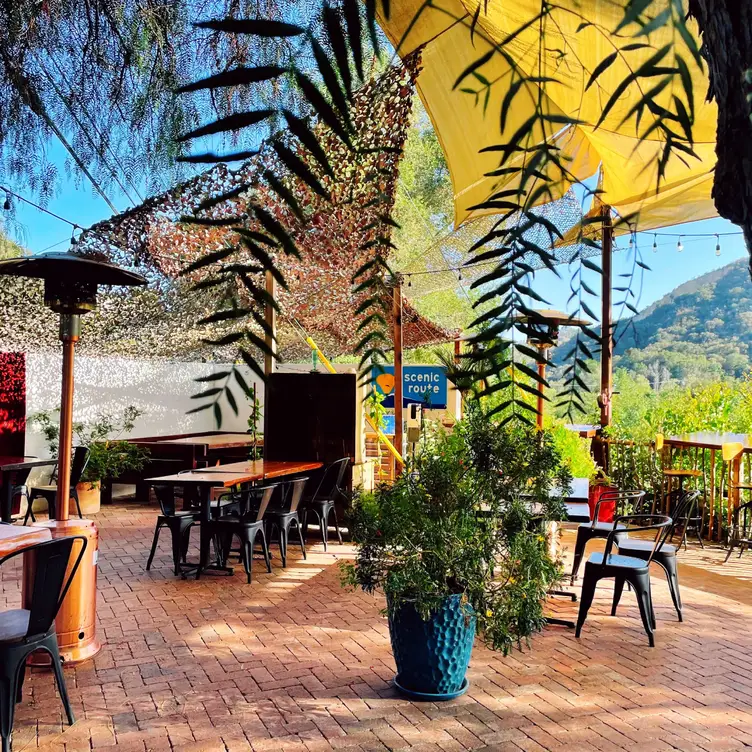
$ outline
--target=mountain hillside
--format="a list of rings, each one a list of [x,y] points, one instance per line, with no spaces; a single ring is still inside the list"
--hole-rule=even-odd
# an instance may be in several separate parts
[[[740,259],[681,285],[634,317],[621,321],[616,329],[615,365],[644,373],[657,388],[670,378],[685,382],[725,375],[740,376],[750,369],[752,362],[752,284],[746,259]]]

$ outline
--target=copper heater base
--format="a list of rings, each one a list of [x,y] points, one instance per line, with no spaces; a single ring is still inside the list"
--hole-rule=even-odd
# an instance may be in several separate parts
[[[69,519],[67,520],[52,520],[34,523],[34,527],[45,527],[49,529],[53,538],[76,535],[87,537],[88,544],[78,571],[64,600],[55,621],[60,653],[65,663],[74,664],[90,659],[100,651],[101,645],[96,635],[96,592],[98,549],[98,531],[93,520]],[[30,657],[33,665],[49,665],[49,656],[39,652]],[[24,578],[24,592],[26,589],[26,578]],[[74,552],[80,550],[76,544]]]

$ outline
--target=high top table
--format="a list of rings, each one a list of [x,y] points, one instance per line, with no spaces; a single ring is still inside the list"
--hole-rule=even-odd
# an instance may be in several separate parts
[[[12,490],[15,485],[14,479],[17,471],[43,466],[51,466],[57,464],[55,459],[41,459],[34,457],[0,456],[0,521],[10,523],[12,520]]]
[[[716,452],[722,451],[723,444],[738,443],[742,444],[742,452],[733,462],[730,469],[731,477],[738,483],[740,475],[741,460],[744,455],[752,454],[752,434],[726,433],[703,431],[665,437],[664,444],[682,449],[701,449],[710,451],[709,474],[710,493],[709,514],[708,522],[711,540],[713,536],[716,501],[716,479],[715,475],[716,461]],[[727,512],[727,525],[732,525],[733,511],[739,504],[738,491],[731,493],[731,497]],[[718,514],[722,511],[719,507]]]
[[[275,461],[255,460],[254,461],[230,463],[203,469],[186,471],[180,473],[145,479],[151,485],[168,485],[194,487],[201,506],[200,557],[196,572],[196,579],[209,568],[210,545],[212,536],[211,491],[216,488],[231,488],[236,486],[295,475],[319,469],[324,465],[320,462]],[[210,568],[229,572],[233,571],[218,566]]]

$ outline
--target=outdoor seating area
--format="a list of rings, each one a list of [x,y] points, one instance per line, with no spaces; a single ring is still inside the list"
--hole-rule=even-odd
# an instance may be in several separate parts
[[[579,641],[570,630],[551,626],[533,638],[531,648],[506,657],[477,644],[470,667],[470,688],[465,696],[446,704],[416,702],[399,696],[391,685],[394,669],[382,599],[341,589],[337,561],[353,554],[349,545],[331,547],[326,554],[318,540],[310,539],[306,559],[292,547],[287,569],[258,567],[250,587],[241,568],[231,577],[175,578],[171,551],[166,539],[160,545],[150,572],[145,571],[155,511],[140,504],[115,504],[100,515],[99,616],[104,647],[94,660],[64,670],[76,724],[68,727],[49,672],[34,669],[26,674],[23,703],[16,707],[13,747],[58,752],[111,747],[124,750],[291,750],[298,751],[415,749],[427,752],[463,750],[610,749],[742,749],[750,743],[750,681],[744,666],[751,647],[747,624],[752,615],[749,581],[752,559],[732,560],[735,574],[718,575],[724,554],[716,545],[702,551],[693,542],[679,565],[685,621],[678,623],[665,578],[655,577],[652,584],[657,624],[655,649],[649,650],[632,593],[624,593],[617,618],[611,618],[612,590],[607,584],[599,587]],[[1,567],[3,609],[19,605],[21,568],[19,563]],[[552,614],[575,620],[579,604],[552,597],[546,606]],[[567,532],[565,566],[569,566],[574,537]],[[198,540],[194,536],[188,558],[196,558]]]

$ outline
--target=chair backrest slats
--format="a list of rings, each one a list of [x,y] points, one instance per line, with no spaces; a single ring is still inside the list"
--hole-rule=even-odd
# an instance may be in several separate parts
[[[649,557],[646,561],[646,565],[650,564],[656,553],[660,550],[671,531],[673,523],[672,518],[665,515],[653,514],[632,514],[615,517],[612,530],[608,534],[604,551],[604,563],[607,564],[617,536],[627,534],[632,531],[638,531],[645,532],[651,530],[655,531],[654,543]],[[638,522],[640,524],[629,524]]]
[[[71,487],[75,487],[80,482],[89,460],[90,456],[90,451],[89,447],[79,446],[74,449],[73,459],[71,466],[70,481]]]
[[[10,559],[21,554],[33,554],[32,584],[30,590],[31,599],[30,614],[27,636],[45,634],[49,631],[81,562],[88,543],[87,537],[82,536],[69,536],[39,543],[20,549],[0,559],[0,565]],[[77,541],[80,546],[75,560],[71,555]]]
[[[299,477],[301,478],[296,478],[289,483],[288,493],[287,494],[288,498],[285,505],[285,510],[292,513],[297,511],[304,492],[305,487],[309,479],[308,477]],[[289,501],[289,505],[288,507],[287,501]]]
[[[271,501],[275,493],[282,493],[282,484],[275,483],[256,489],[257,491],[261,491],[261,500],[256,515],[256,521],[258,522],[262,520]]]
[[[175,489],[173,485],[154,485],[152,487],[159,503],[162,514],[167,517],[174,516],[176,512]]]
[[[622,516],[627,513],[626,506],[632,505],[632,512],[636,513],[640,511],[643,500],[646,494],[641,490],[618,490],[614,491],[603,491],[595,505],[591,527],[595,527],[599,517],[601,504],[604,502],[614,502],[615,516]]]
[[[313,496],[313,501],[335,500],[341,489],[343,478],[350,461],[350,457],[345,457],[334,462],[326,467],[316,490]]]

